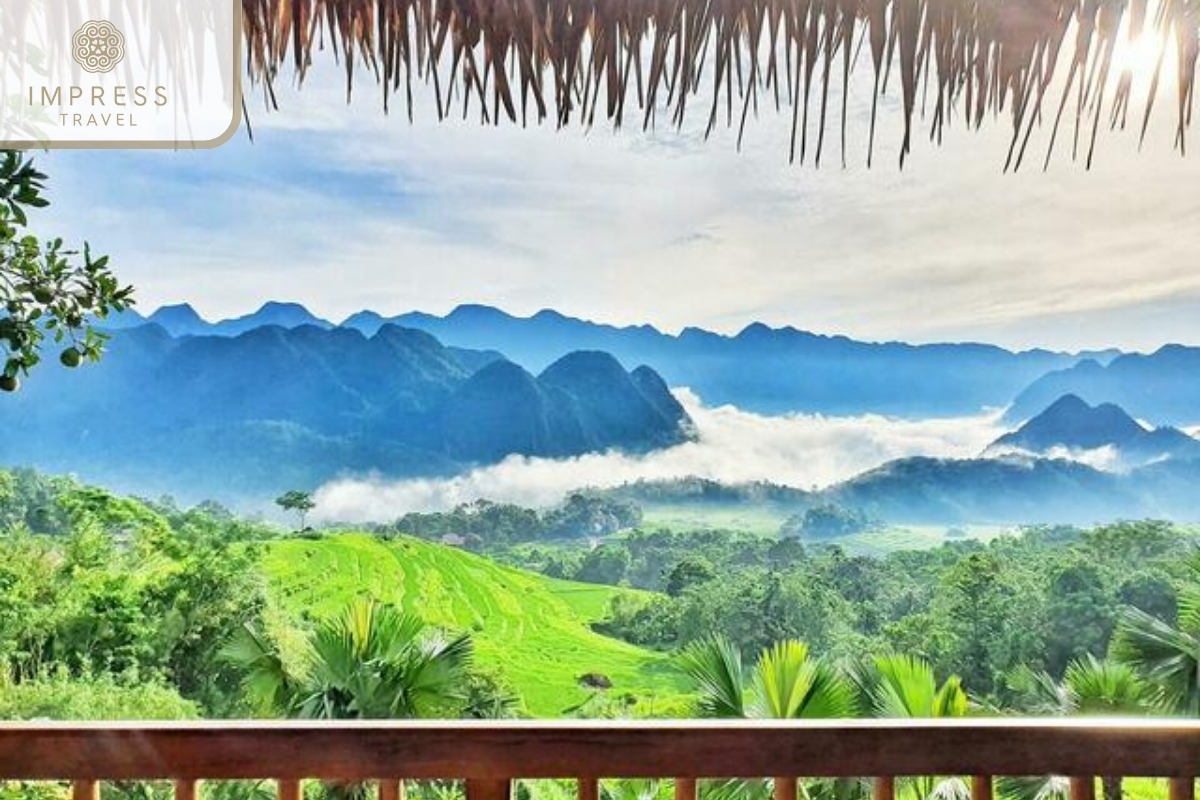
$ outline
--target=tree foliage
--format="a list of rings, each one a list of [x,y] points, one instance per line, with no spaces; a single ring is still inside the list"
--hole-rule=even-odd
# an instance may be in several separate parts
[[[28,212],[50,205],[44,194],[47,177],[17,151],[0,151],[0,391],[16,391],[22,378],[41,362],[47,338],[59,347],[58,359],[64,367],[75,368],[85,361],[96,361],[101,356],[106,337],[93,326],[95,322],[132,306],[133,288],[121,285],[108,266],[108,256],[94,257],[85,242],[82,253],[65,248],[62,238],[42,240],[28,230]]]
[[[161,513],[140,502],[116,496],[63,479],[48,480],[31,472],[0,472],[11,489],[0,498],[0,683],[15,687],[72,676],[81,680],[137,675],[146,684],[168,686],[208,714],[223,714],[237,704],[237,680],[215,663],[215,648],[239,625],[259,618],[264,602],[251,542],[268,532],[242,523],[215,520],[202,511]],[[39,525],[35,532],[27,523],[31,519]]]

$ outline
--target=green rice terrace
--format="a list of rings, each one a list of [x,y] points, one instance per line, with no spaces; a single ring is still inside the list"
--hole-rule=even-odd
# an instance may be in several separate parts
[[[634,590],[557,580],[504,566],[470,553],[408,537],[383,540],[363,534],[344,534],[320,540],[293,539],[270,542],[262,558],[271,596],[291,619],[299,621],[302,615],[322,616],[334,613],[351,599],[364,596],[399,605],[435,625],[471,632],[480,666],[496,670],[523,698],[527,711],[536,716],[556,716],[588,699],[590,691],[578,683],[581,676],[598,673],[612,682],[612,691],[637,698],[637,713],[652,715],[677,713],[683,700],[682,676],[670,665],[668,656],[600,635],[588,626],[604,617],[614,596]]]

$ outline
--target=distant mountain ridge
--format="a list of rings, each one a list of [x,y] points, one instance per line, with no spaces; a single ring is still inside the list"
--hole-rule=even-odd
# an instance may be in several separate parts
[[[1120,473],[1106,471],[1072,460],[1031,456],[950,459],[916,456],[893,460],[824,489],[812,491],[766,483],[728,484],[692,477],[637,482],[606,490],[610,496],[647,505],[665,504],[676,514],[681,507],[742,509],[756,513],[768,508],[784,514],[800,513],[815,506],[831,503],[891,524],[930,525],[988,524],[996,525],[1091,524],[1119,519],[1156,518],[1188,523],[1200,522],[1200,497],[1194,489],[1200,482],[1200,460],[1165,460]]]
[[[512,455],[561,457],[614,448],[638,453],[686,440],[691,420],[654,371],[644,366],[628,373],[612,355],[594,352],[568,353],[537,377],[493,352],[447,347],[427,333],[388,324],[369,337],[351,328],[258,326],[236,336],[196,335],[174,337],[155,323],[115,332],[109,354],[97,365],[73,372],[50,366],[0,410],[6,435],[0,443],[0,463],[35,466],[49,471],[74,472],[115,487],[221,499],[315,485],[345,473],[391,476],[446,475]],[[166,317],[186,322],[186,313],[169,309]],[[298,320],[294,309],[280,308],[280,314]]]
[[[1013,421],[1029,419],[1062,395],[1073,394],[1090,403],[1114,403],[1136,418],[1151,421],[1154,425],[1193,426],[1200,423],[1200,347],[1168,345],[1150,354],[1125,354],[1104,365],[1088,358],[1070,367],[1052,371],[1033,382],[1017,395],[1005,417]]]
[[[1146,428],[1117,405],[1108,403],[1092,406],[1077,396],[1070,394],[1060,398],[1017,430],[999,437],[984,453],[995,455],[1011,450],[1041,455],[1051,455],[1063,450],[1068,453],[1094,451],[1108,448],[1122,466],[1139,466],[1169,458],[1186,459],[1200,459],[1200,441],[1173,427]]]
[[[174,337],[191,336],[237,336],[259,327],[275,326],[291,329],[307,325],[328,329],[335,327],[333,323],[316,316],[301,304],[269,301],[252,313],[215,322],[206,321],[190,304],[184,303],[160,307],[148,317],[142,317],[134,312],[125,312],[114,327],[123,328],[135,327],[145,323],[157,324]]]
[[[536,374],[570,351],[604,351],[626,364],[648,364],[671,385],[692,387],[708,404],[731,404],[760,413],[805,412],[839,414],[877,413],[911,417],[975,414],[986,408],[1005,408],[1016,394],[1049,371],[1070,368],[1080,357],[1042,350],[1013,352],[991,345],[970,343],[914,345],[898,342],[876,343],[810,333],[792,327],[774,328],[755,322],[731,337],[691,326],[673,336],[648,325],[621,327],[596,323],[545,310],[522,318],[486,305],[461,305],[444,317],[416,311],[389,317],[367,310],[351,315],[339,325],[372,335],[387,323],[425,331],[445,344],[471,350],[494,350]],[[290,327],[299,320],[329,328],[333,323],[318,318],[294,304],[272,303],[245,317],[210,324],[205,334],[231,335],[268,321]],[[194,319],[187,317],[185,325],[165,324],[166,330],[177,335],[195,335]]]

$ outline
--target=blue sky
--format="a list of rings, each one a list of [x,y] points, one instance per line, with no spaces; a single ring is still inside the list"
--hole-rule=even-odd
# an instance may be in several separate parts
[[[416,124],[383,115],[372,93],[361,92],[347,109],[336,70],[326,66],[302,92],[282,91],[280,113],[268,113],[252,101],[255,142],[241,135],[220,150],[194,153],[55,152],[40,159],[52,174],[54,207],[37,222],[110,254],[122,277],[138,286],[141,310],[186,300],[210,318],[245,313],[268,299],[297,300],[335,320],[365,307],[392,314],[416,308],[441,313],[462,302],[490,303],[520,314],[550,308],[615,324],[650,322],[672,331],[691,324],[731,332],[754,320],[874,339],[983,340],[1014,346],[1153,348],[1167,340],[1200,344],[1200,190],[1200,162],[1170,150],[1170,119],[1162,116],[1140,155],[1132,134],[1102,135],[1098,164],[1090,173],[1060,153],[1050,170],[1003,175],[1004,122],[982,133],[952,132],[941,150],[921,141],[903,173],[894,164],[899,141],[894,100],[885,103],[875,168],[864,170],[866,108],[853,105],[848,169],[829,158],[820,170],[786,164],[787,120],[764,115],[739,154],[727,132],[705,141],[695,132],[482,128],[475,122],[434,123],[420,107]]]

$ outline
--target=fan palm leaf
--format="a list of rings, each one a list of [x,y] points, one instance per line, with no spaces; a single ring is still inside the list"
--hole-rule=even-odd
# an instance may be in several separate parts
[[[890,654],[875,657],[868,668],[857,673],[856,680],[866,708],[877,718],[924,718],[961,717],[967,713],[968,697],[957,676],[951,676],[939,686],[931,666],[924,659],[904,654]],[[959,800],[970,796],[970,789],[961,778],[921,776],[903,779],[900,786],[917,800]]]
[[[1005,800],[1070,800],[1070,782],[1069,778],[1059,776],[1041,777],[1004,776],[997,779],[996,784],[997,793]]]
[[[244,673],[243,688],[250,706],[258,713],[270,714],[290,707],[300,679],[287,668],[281,655],[264,636],[248,625],[238,629],[219,651],[218,658]]]
[[[256,707],[265,712],[314,719],[399,718],[422,717],[445,712],[464,697],[464,685],[472,659],[472,644],[468,635],[449,637],[429,630],[419,617],[366,599],[349,604],[341,613],[321,622],[308,638],[295,666],[291,667],[269,639],[249,628],[239,631],[221,651],[225,660],[244,671],[244,688]]]
[[[1112,660],[1099,660],[1088,654],[1082,659],[1076,660],[1068,665],[1063,682],[1068,689],[1067,696],[1074,707],[1075,712],[1085,714],[1143,714],[1152,700],[1152,687],[1138,675],[1132,666]]]
[[[745,674],[740,653],[730,642],[722,637],[714,637],[696,642],[684,649],[678,658],[681,669],[697,687],[697,710],[701,716],[711,718],[743,718],[747,716],[747,708],[745,698]]]
[[[751,715],[762,718],[793,719],[843,718],[854,716],[855,700],[852,685],[832,665],[810,656],[807,645],[794,639],[775,643],[762,653],[752,673],[752,696]]]
[[[1200,593],[1185,592],[1180,599],[1178,626],[1174,627],[1136,608],[1124,608],[1120,615],[1113,651],[1115,657],[1133,668],[1152,684],[1156,702],[1166,710],[1200,718],[1200,597]]]

